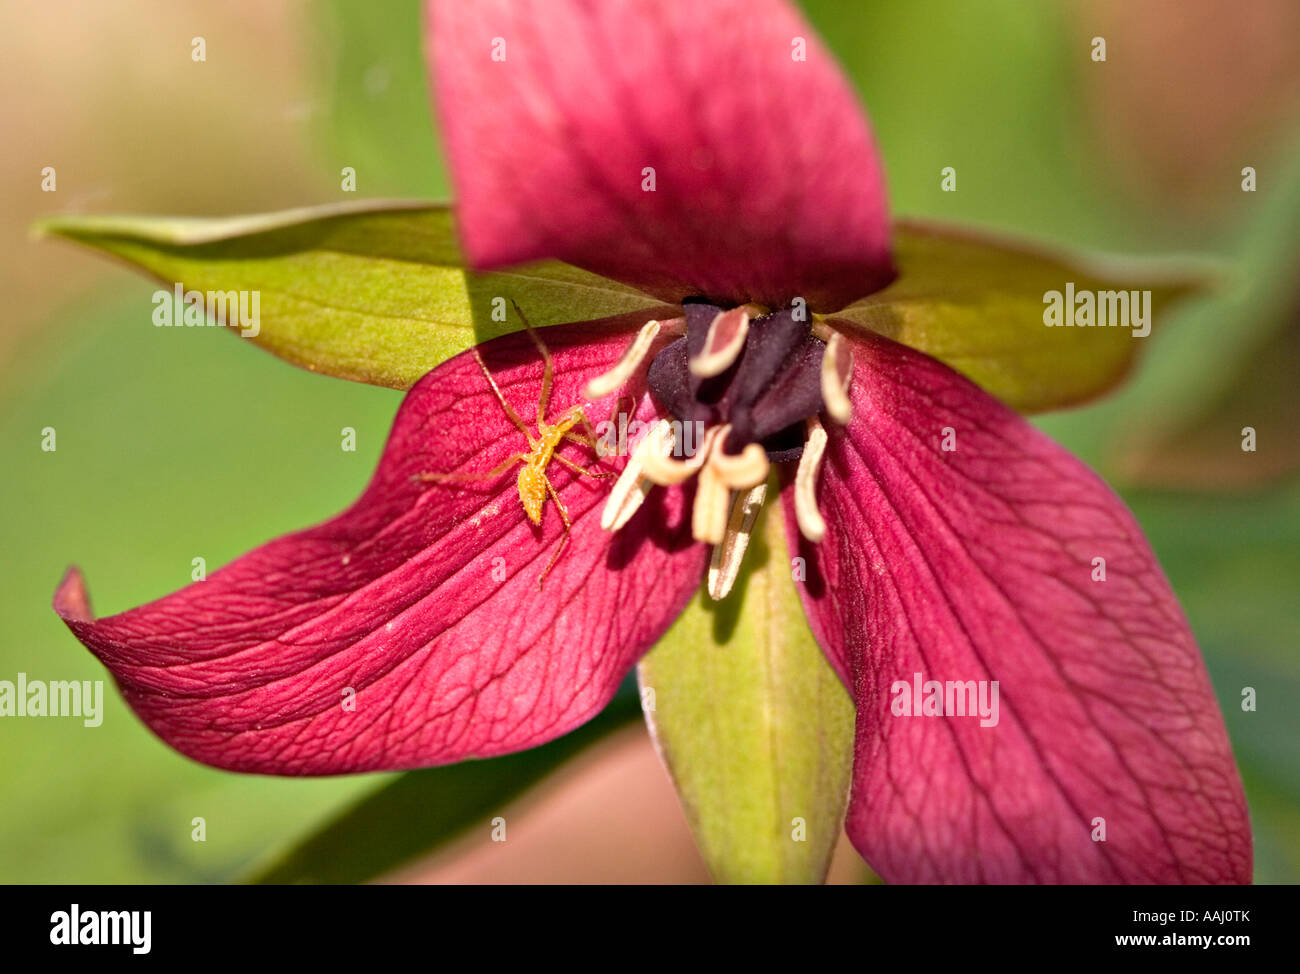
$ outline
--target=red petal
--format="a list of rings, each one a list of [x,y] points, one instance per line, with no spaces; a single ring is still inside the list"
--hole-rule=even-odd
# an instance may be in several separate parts
[[[74,633],[109,667],[135,712],[168,743],[199,761],[236,770],[288,774],[321,774],[427,766],[529,748],[562,734],[600,711],[634,663],[675,618],[699,585],[707,552],[691,542],[680,491],[659,491],[618,536],[601,531],[598,521],[607,486],[552,463],[547,470],[573,520],[570,542],[539,591],[537,579],[562,533],[555,505],[547,501],[540,530],[524,519],[513,468],[496,480],[451,484],[414,483],[416,473],[490,469],[528,444],[503,413],[469,352],[433,370],[406,395],[376,474],[362,497],[339,518],[256,549],[208,578],[151,604],[93,622],[79,574],[70,571],[54,604]],[[557,366],[549,419],[577,401],[584,379],[614,363],[630,332],[588,324],[544,329]],[[531,427],[535,418],[542,366],[526,334],[515,334],[480,347],[508,399]],[[572,444],[562,454],[587,465],[616,471],[626,461],[612,457],[598,462],[588,447]],[[588,409],[594,423],[609,414],[613,399]],[[641,419],[651,418],[647,397],[639,393]],[[355,691],[355,708],[345,708],[346,687]]]
[[[693,294],[736,305],[751,300],[777,307],[800,295],[817,311],[832,311],[883,286],[894,276],[888,249],[888,223],[880,162],[863,113],[839,68],[802,17],[785,0],[693,0],[686,2],[579,0],[453,0],[430,3],[430,47],[439,112],[457,190],[461,231],[468,254],[480,266],[496,266],[545,257],[559,258],[674,301]],[[645,191],[647,168],[653,169],[654,191]],[[800,40],[806,45],[806,60],[794,60]]]
[[[858,706],[855,782],[846,828],[861,853],[886,880],[895,882],[1084,883],[1249,882],[1251,875],[1251,837],[1243,792],[1215,697],[1188,624],[1137,524],[1119,499],[1091,471],[1011,411],[941,363],[882,338],[856,342],[852,421],[844,431],[832,430],[820,499],[829,532],[820,546],[801,544],[810,569],[803,598],[814,632],[854,692]],[[999,681],[999,722],[986,728],[976,716],[895,716],[894,681],[912,683],[917,672],[926,681]],[[1096,557],[1105,558],[1106,581],[1092,581]],[[946,426],[955,432],[956,451],[941,449]],[[1092,840],[1098,818],[1105,820],[1105,842]]]

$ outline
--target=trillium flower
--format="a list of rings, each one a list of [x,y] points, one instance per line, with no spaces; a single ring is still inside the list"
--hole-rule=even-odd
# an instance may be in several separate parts
[[[965,374],[909,344],[908,266],[895,266],[880,160],[856,97],[805,21],[781,0],[682,2],[434,3],[428,16],[434,89],[456,187],[458,225],[469,262],[483,270],[554,258],[648,294],[648,310],[506,334],[444,361],[409,390],[369,488],[336,519],[259,547],[200,583],[119,615],[95,620],[80,574],[69,572],[54,605],[76,636],[111,669],[128,704],[166,743],[197,760],[236,771],[297,775],[417,768],[532,748],[592,718],[704,585],[711,599],[732,599],[758,517],[781,519],[808,627],[857,707],[848,834],[867,862],[889,882],[1247,882],[1251,877],[1251,839],[1242,789],[1214,694],[1186,619],[1133,516],[1098,477]],[[584,430],[603,421],[637,423],[647,434],[613,454]],[[1056,381],[1052,345],[1038,361],[1044,403]],[[951,712],[955,697],[996,703],[996,713]],[[973,272],[1006,275],[971,244]],[[994,377],[1002,366],[993,354],[963,371]],[[959,322],[966,313],[955,289],[945,300]],[[681,449],[682,430],[700,430],[693,451]]]

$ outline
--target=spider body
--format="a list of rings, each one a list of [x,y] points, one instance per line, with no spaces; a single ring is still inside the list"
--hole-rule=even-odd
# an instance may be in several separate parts
[[[585,416],[580,407],[575,406],[562,415],[553,425],[538,421],[536,438],[529,435],[531,451],[514,457],[523,464],[517,478],[518,495],[527,516],[532,523],[540,526],[544,504],[551,486],[545,470],[553,458],[567,463],[565,458],[557,456],[555,452],[564,439],[568,438],[574,426],[585,421]],[[557,495],[552,497],[563,516],[566,512]],[[584,468],[575,467],[585,473],[593,473]],[[586,438],[578,438],[579,442],[587,442]]]

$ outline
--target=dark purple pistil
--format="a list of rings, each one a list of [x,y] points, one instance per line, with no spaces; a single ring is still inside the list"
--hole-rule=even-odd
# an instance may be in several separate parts
[[[791,308],[751,320],[743,348],[735,361],[723,374],[702,380],[690,373],[689,359],[703,349],[710,324],[723,309],[703,302],[684,303],[687,335],[664,348],[654,359],[648,371],[649,390],[673,418],[685,422],[702,422],[707,427],[731,423],[732,429],[723,446],[727,453],[738,454],[750,442],[760,442],[773,462],[796,460],[801,456],[805,438],[804,419],[822,412],[821,365],[826,343],[812,336],[807,321],[797,320]]]

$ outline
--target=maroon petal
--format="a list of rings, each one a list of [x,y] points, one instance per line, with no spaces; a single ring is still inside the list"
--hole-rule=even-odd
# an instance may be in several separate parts
[[[165,741],[193,758],[227,769],[284,774],[323,774],[427,766],[528,748],[560,735],[599,712],[637,660],[680,612],[700,582],[707,552],[692,541],[680,491],[660,491],[622,532],[613,536],[598,527],[607,482],[581,477],[554,461],[546,469],[573,521],[570,542],[539,590],[537,578],[555,550],[562,530],[555,506],[547,501],[540,529],[527,522],[516,488],[517,467],[490,482],[420,483],[418,473],[489,470],[528,444],[504,414],[469,352],[440,365],[410,390],[401,407],[377,472],[361,498],[337,519],[259,547],[206,579],[151,604],[94,621],[79,573],[71,570],[55,597],[55,607],[79,639],[109,667],[131,707]],[[587,324],[544,329],[557,366],[549,418],[578,401],[584,379],[613,365],[630,337],[628,329]],[[508,399],[529,425],[535,420],[542,365],[527,334],[515,334],[480,347]],[[560,452],[580,464],[617,471],[625,461],[614,457],[599,461],[587,447],[569,443]],[[612,398],[587,410],[594,423],[610,413]],[[648,396],[637,390],[640,419],[653,419]]]
[[[857,848],[882,876],[892,882],[1247,883],[1251,876],[1251,838],[1243,792],[1216,700],[1188,624],[1136,522],[1118,498],[1087,468],[1005,407],[943,364],[888,340],[870,337],[856,343],[852,419],[846,430],[832,429],[820,502],[829,530],[821,545],[800,545],[810,569],[803,600],[815,633],[858,701],[855,783],[846,827]],[[904,716],[902,682],[912,686],[917,673],[923,681],[986,681],[999,683],[999,721],[987,727],[979,716]],[[1105,581],[1094,581],[1095,558],[1105,558]],[[957,449],[942,449],[947,426]]]
[[[783,307],[799,295],[816,311],[833,311],[885,285],[893,277],[881,165],[866,120],[848,83],[811,28],[786,0],[534,0],[450,0],[431,3],[429,49],[441,123],[453,172],[463,244],[476,265],[492,267],[545,257],[560,258],[674,301],[696,294],[730,306],[748,301]]]

